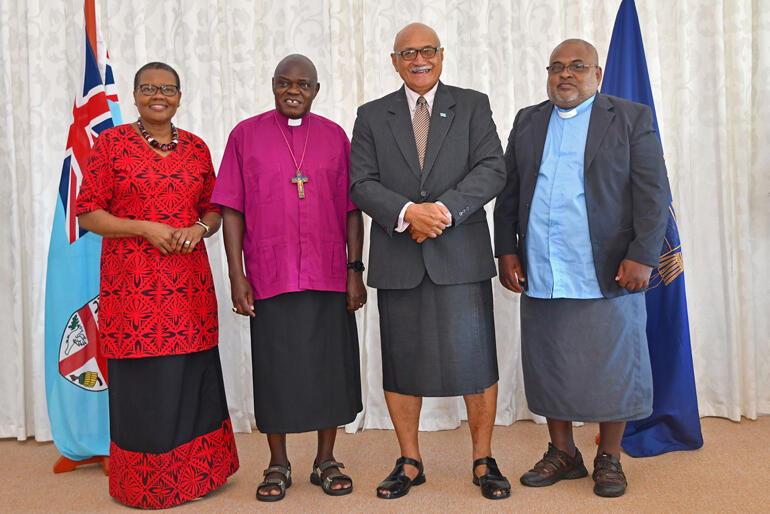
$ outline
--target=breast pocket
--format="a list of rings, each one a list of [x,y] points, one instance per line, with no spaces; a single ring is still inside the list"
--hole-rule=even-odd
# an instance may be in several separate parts
[[[347,169],[340,159],[333,159],[323,161],[315,162],[313,166],[307,168],[305,175],[309,181],[305,185],[307,194],[316,194],[323,198],[331,200],[337,200],[347,196]]]
[[[290,168],[280,163],[273,163],[269,162],[247,167],[245,167],[244,178],[247,196],[251,196],[261,202],[267,202],[282,201],[283,197],[284,191],[290,187],[293,174]]]

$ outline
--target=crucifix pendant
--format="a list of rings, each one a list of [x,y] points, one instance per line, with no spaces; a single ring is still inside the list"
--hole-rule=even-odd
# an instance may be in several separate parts
[[[296,176],[291,179],[291,182],[297,185],[298,198],[302,199],[305,198],[304,185],[305,182],[308,182],[308,178],[302,175],[301,169],[297,169]]]

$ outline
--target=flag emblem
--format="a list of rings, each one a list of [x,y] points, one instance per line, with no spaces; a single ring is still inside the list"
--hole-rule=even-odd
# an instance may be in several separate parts
[[[59,353],[59,372],[67,381],[76,386],[89,391],[101,391],[107,389],[106,359],[99,350],[99,335],[97,326],[99,297],[97,296],[72,314],[65,325],[61,339]]]
[[[668,286],[678,277],[684,272],[684,265],[678,231],[676,214],[673,209],[673,205],[669,205],[669,216],[667,229],[661,253],[658,267],[654,269],[650,279],[648,291],[661,285]]]

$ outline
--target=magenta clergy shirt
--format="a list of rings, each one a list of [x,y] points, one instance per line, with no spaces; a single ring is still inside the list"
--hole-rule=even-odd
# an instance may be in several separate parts
[[[232,130],[222,160],[211,202],[243,212],[246,221],[243,246],[246,275],[253,288],[256,301],[284,293],[306,290],[345,291],[347,274],[346,229],[347,212],[355,208],[348,196],[350,143],[342,128],[326,118],[310,113],[303,118],[300,126],[288,126],[288,119],[274,109],[243,121]],[[305,198],[298,198],[298,186],[291,181],[297,171],[279,127],[292,147],[297,163],[301,161],[306,138],[307,148],[301,170],[308,181],[304,184]]]

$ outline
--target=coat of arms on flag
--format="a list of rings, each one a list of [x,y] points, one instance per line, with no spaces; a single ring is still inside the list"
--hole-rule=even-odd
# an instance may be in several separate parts
[[[66,324],[61,340],[59,354],[59,374],[73,384],[89,391],[101,391],[107,388],[106,360],[102,353],[98,351],[99,338],[97,325],[98,307],[98,295],[72,314]]]

